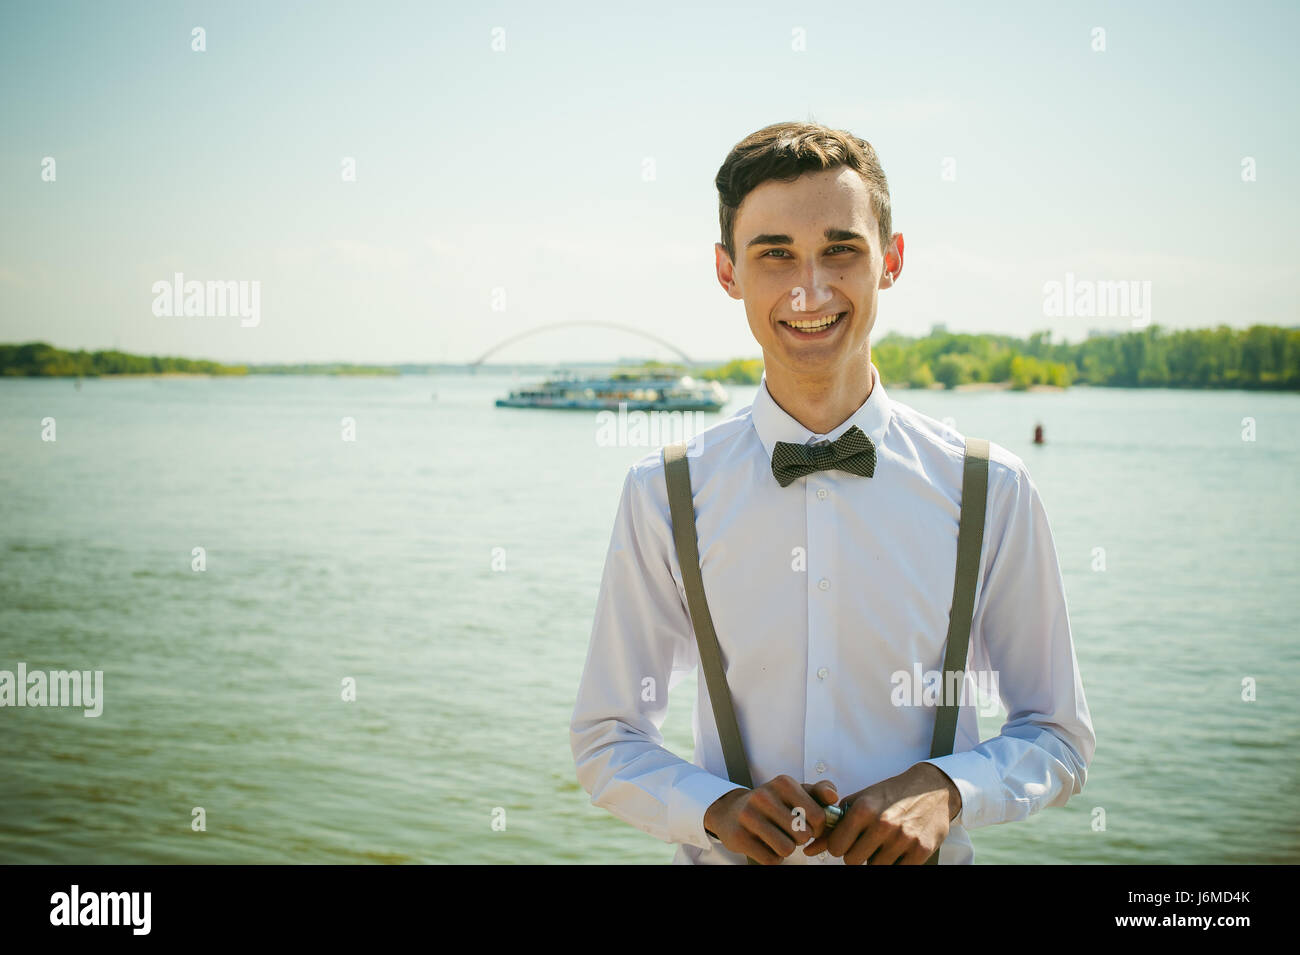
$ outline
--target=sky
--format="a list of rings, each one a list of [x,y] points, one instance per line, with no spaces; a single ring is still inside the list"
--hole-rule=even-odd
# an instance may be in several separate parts
[[[1141,319],[1168,328],[1296,324],[1300,72],[1292,47],[1300,20],[1298,3],[857,3],[806,8],[786,3],[677,3],[9,2],[0,3],[0,341],[250,362],[471,362],[510,337],[556,322],[601,321],[646,331],[699,361],[759,356],[742,305],[718,285],[712,248],[719,238],[714,175],[734,143],[773,122],[809,119],[852,132],[875,146],[890,183],[894,228],[905,236],[904,271],[881,298],[873,339],[892,331],[923,336],[938,322],[952,330],[1080,340],[1093,329],[1127,331]],[[628,330],[574,326],[526,336],[494,352],[502,362],[671,358],[673,352]],[[232,281],[258,288],[258,314],[157,315],[155,282]],[[1126,282],[1149,291],[1146,316],[1046,314],[1045,287],[1072,282]]]

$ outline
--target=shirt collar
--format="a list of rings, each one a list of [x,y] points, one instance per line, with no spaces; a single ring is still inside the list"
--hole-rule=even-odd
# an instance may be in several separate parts
[[[751,407],[751,420],[768,457],[771,458],[777,441],[799,444],[811,444],[823,439],[835,441],[855,424],[866,434],[878,449],[881,445],[891,417],[891,404],[873,362],[869,363],[872,371],[873,384],[867,399],[850,417],[826,434],[816,434],[802,425],[777,404],[768,391],[765,371]]]

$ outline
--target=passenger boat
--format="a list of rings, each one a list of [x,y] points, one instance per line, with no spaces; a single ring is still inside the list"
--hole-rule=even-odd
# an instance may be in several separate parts
[[[645,374],[620,373],[604,377],[585,377],[570,373],[562,373],[541,383],[511,391],[508,397],[495,399],[496,407],[570,409],[591,410],[618,410],[622,405],[626,410],[691,411],[719,411],[729,398],[719,381],[698,380],[690,376],[677,376],[653,373]]]

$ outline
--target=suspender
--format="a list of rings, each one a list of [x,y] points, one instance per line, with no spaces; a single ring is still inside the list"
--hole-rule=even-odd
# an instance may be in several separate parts
[[[693,503],[685,443],[664,447],[665,468],[674,538],[690,613],[696,636],[701,666],[704,672],[730,780],[747,788],[754,789],[725,673],[720,650],[703,587],[698,555]]]
[[[716,635],[703,588],[696,536],[694,507],[685,442],[664,446],[663,456],[675,545],[703,671],[721,741],[729,780],[754,789]],[[987,495],[989,443],[986,439],[966,438],[954,592],[940,688],[947,686],[947,673],[965,669],[983,535]],[[959,711],[959,700],[949,700],[941,691],[930,756],[934,758],[952,753]],[[938,864],[938,849],[925,864]]]

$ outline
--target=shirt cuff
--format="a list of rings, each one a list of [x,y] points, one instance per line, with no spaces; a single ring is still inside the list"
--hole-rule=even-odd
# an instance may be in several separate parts
[[[955,784],[960,794],[962,806],[957,816],[951,820],[951,825],[971,829],[988,824],[981,819],[987,814],[985,794],[997,791],[1000,782],[986,758],[971,750],[959,753],[923,760],[935,766],[945,773]]]
[[[700,769],[677,783],[671,790],[668,811],[668,821],[672,842],[690,844],[706,851],[722,845],[721,841],[707,833],[704,826],[704,816],[709,807],[726,793],[745,787]]]

